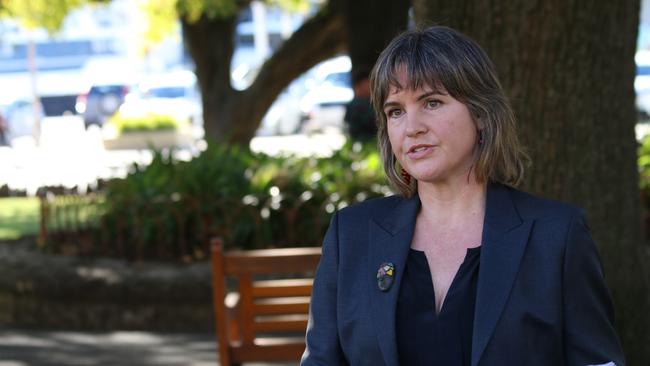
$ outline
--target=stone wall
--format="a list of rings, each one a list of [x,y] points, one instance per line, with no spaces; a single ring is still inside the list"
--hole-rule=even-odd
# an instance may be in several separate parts
[[[173,331],[213,331],[213,321],[210,264],[206,262],[186,265],[159,263],[129,263],[117,260],[79,258],[46,254],[38,251],[28,242],[0,243],[0,325],[57,329],[74,329],[97,330],[131,329]]]

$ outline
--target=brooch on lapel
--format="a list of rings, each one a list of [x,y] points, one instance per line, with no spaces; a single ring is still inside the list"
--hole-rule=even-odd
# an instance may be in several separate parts
[[[392,285],[394,281],[395,268],[394,263],[386,262],[381,264],[377,272],[377,283],[380,290],[384,292],[388,291]]]

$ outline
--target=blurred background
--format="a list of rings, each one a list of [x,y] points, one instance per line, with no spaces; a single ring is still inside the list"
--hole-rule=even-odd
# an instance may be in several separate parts
[[[4,120],[1,144],[1,181],[9,190],[23,190],[33,196],[41,186],[83,187],[95,184],[98,178],[106,179],[125,175],[131,163],[151,161],[148,142],[158,148],[176,147],[178,156],[192,156],[205,146],[202,95],[196,76],[194,62],[187,49],[178,19],[167,19],[156,13],[156,7],[173,9],[173,3],[118,0],[66,9],[60,25],[53,29],[27,28],[23,18],[3,17],[0,26],[1,49],[0,54],[0,112]],[[333,55],[300,74],[278,93],[268,92],[264,99],[275,99],[272,103],[251,101],[247,108],[264,108],[262,117],[254,123],[254,133],[248,138],[254,150],[275,153],[283,147],[293,151],[324,153],[343,144],[343,119],[346,104],[353,99],[350,58],[343,53],[329,52]],[[254,2],[238,11],[232,34],[219,35],[215,42],[232,43],[234,50],[214,67],[229,69],[230,84],[234,91],[244,90],[250,86],[265,60],[309,17],[314,15],[323,4],[305,1],[293,7]],[[117,138],[127,130],[176,130],[175,139],[145,134],[131,139]],[[324,147],[314,146],[302,138],[279,139],[262,137],[317,134],[331,134]],[[46,17],[48,9],[38,9]],[[42,172],[45,166],[51,173]]]
[[[471,1],[449,2],[430,0],[252,0],[0,0],[0,365],[86,365],[215,364],[208,238],[221,236],[230,250],[319,245],[332,213],[354,203],[390,194],[376,147],[374,112],[369,103],[368,75],[379,52],[395,34],[419,24],[438,23],[454,27],[474,37],[490,54],[519,119],[521,136],[534,161],[524,185],[529,191],[578,204],[588,211],[620,316],[619,327],[631,364],[648,364],[650,317],[637,312],[650,306],[650,271],[646,270],[650,221],[650,49],[650,0],[544,3],[513,0],[498,4]]]
[[[39,187],[57,185],[82,189],[96,184],[97,180],[125,176],[131,163],[151,161],[148,147],[161,148],[175,147],[179,156],[191,157],[206,146],[202,93],[195,71],[195,62],[189,50],[181,22],[173,11],[174,1],[138,1],[114,0],[91,2],[65,2],[55,6],[39,1],[7,2],[0,26],[0,114],[3,119],[0,138],[0,180],[5,190],[19,190],[33,196]],[[286,85],[272,85],[275,81],[265,81],[270,90],[259,100],[248,100],[240,105],[253,109],[262,109],[261,118],[248,122],[250,132],[234,138],[226,126],[208,134],[217,140],[228,139],[249,144],[253,150],[276,154],[280,151],[326,154],[344,145],[346,129],[344,118],[346,105],[353,99],[352,64],[342,42],[332,50],[325,50],[307,67],[304,60],[296,60],[290,73],[297,75]],[[228,69],[230,93],[222,90],[223,100],[250,87],[267,59],[308,19],[312,18],[323,5],[323,1],[299,1],[253,2],[237,10],[231,34],[216,34],[216,43],[230,43],[232,53],[224,56],[214,67]],[[647,6],[642,6],[636,54],[637,75],[634,83],[638,116],[637,139],[644,137],[650,106],[650,23]],[[175,139],[145,135],[130,139],[117,138],[128,130],[176,130]],[[317,134],[327,135],[322,144],[312,144],[307,137]],[[218,124],[228,125],[217,117],[209,117]]]

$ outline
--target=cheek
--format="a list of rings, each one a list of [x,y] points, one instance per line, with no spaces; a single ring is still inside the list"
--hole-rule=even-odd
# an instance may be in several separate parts
[[[395,129],[387,126],[387,130],[388,138],[391,144],[393,152],[396,156],[401,146],[401,140],[399,134],[399,132]]]

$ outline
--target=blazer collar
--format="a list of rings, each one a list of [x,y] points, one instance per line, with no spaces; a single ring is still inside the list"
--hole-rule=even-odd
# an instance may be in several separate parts
[[[482,239],[481,262],[479,268],[472,346],[472,366],[477,366],[504,308],[518,270],[533,222],[523,221],[518,212],[508,188],[498,184],[488,184],[486,209]],[[411,198],[399,200],[394,207],[376,215],[370,222],[368,254],[368,279],[370,292],[372,320],[376,330],[379,346],[387,366],[395,366],[399,365],[395,328],[395,315],[397,300],[406,261],[413,236],[416,220],[420,207],[420,198],[416,195]],[[376,273],[380,266],[388,262],[392,263],[396,269],[392,286],[386,291],[381,291],[377,284]]]
[[[510,188],[497,184],[490,184],[488,188],[482,242],[472,340],[472,348],[471,365],[476,366],[480,360],[506,304],[520,266],[532,226],[532,220],[523,220],[517,210]]]
[[[416,219],[420,206],[420,199],[416,194],[413,198],[399,200],[396,206],[379,214],[370,222],[369,243],[367,256],[368,260],[368,280],[370,292],[372,321],[375,328],[380,349],[387,366],[399,366],[395,328],[395,313],[398,295],[408,252],[413,235]],[[376,277],[379,267],[385,263],[392,263],[395,267],[393,285],[386,291],[381,291],[378,286]]]

